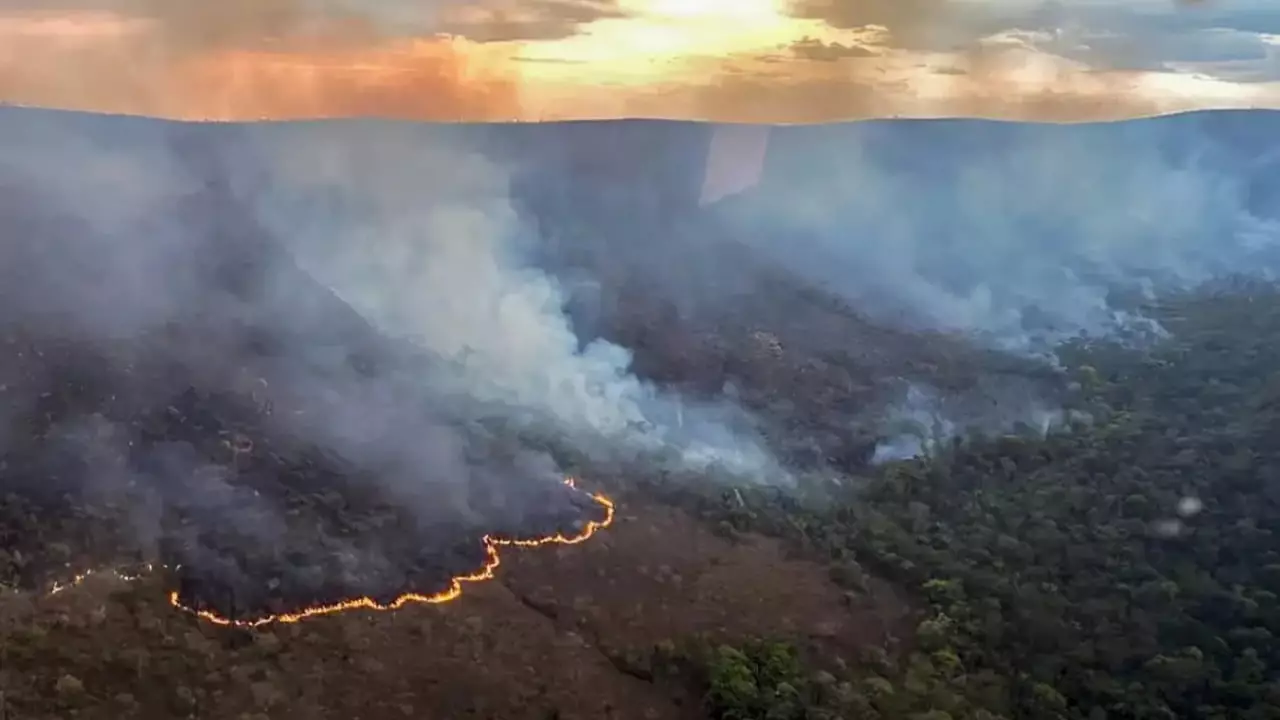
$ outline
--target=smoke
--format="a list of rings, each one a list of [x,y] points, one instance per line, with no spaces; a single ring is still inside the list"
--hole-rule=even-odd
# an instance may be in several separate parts
[[[1159,336],[1161,327],[1142,313],[1142,303],[1170,289],[1185,289],[1231,273],[1271,275],[1276,269],[1277,224],[1258,203],[1265,190],[1265,147],[1241,148],[1234,138],[1246,124],[1275,123],[1273,115],[1188,115],[1092,126],[1017,125],[971,121],[854,124],[796,131],[775,128],[763,181],[753,190],[716,208],[739,238],[880,317],[910,316],[918,326],[972,335],[997,348],[1028,354],[1049,354],[1056,343],[1081,334],[1129,333],[1136,339]]]
[[[955,438],[971,437],[975,435],[1010,434],[1028,435],[1043,438],[1056,429],[1063,427],[1068,418],[1080,420],[1083,416],[1052,406],[1032,388],[1006,384],[956,396],[949,396],[917,383],[905,382],[902,397],[886,409],[880,424],[885,439],[876,446],[872,459],[875,464],[937,453]]]
[[[369,122],[283,124],[249,129],[35,112],[13,112],[4,117],[8,129],[0,160],[6,179],[52,216],[82,225],[62,232],[64,245],[54,251],[32,244],[13,245],[13,253],[34,246],[41,255],[39,281],[23,280],[35,259],[15,256],[6,265],[20,273],[5,284],[14,312],[27,317],[58,315],[66,332],[97,338],[136,338],[203,313],[226,312],[266,327],[294,359],[300,358],[324,377],[297,379],[282,371],[268,384],[273,397],[300,405],[294,431],[321,438],[323,446],[384,444],[379,456],[404,455],[406,465],[453,468],[456,462],[424,461],[407,450],[431,448],[432,442],[412,438],[421,429],[401,416],[405,385],[337,370],[342,341],[352,342],[363,322],[432,356],[431,371],[411,380],[415,389],[452,414],[488,414],[529,426],[542,422],[584,450],[675,454],[676,466],[688,469],[722,465],[734,473],[757,476],[772,469],[768,454],[730,423],[747,423],[731,408],[685,402],[635,378],[627,349],[609,342],[580,342],[564,314],[565,296],[556,280],[526,262],[532,236],[512,207],[506,170],[470,147],[466,129]],[[261,256],[249,297],[210,292],[206,268],[258,252]],[[360,316],[306,288],[296,263],[347,302]],[[344,408],[314,407],[321,397],[343,397]],[[253,249],[275,243],[288,248],[291,256]],[[185,138],[177,149],[168,139],[177,132]],[[224,175],[230,187],[209,185]]]
[[[497,509],[469,498],[470,488],[505,467],[504,487],[518,495],[522,484],[559,483],[560,473],[527,450],[500,461],[483,455],[485,439],[405,399],[392,372],[361,373],[344,361],[358,347],[343,347],[331,335],[361,331],[272,248],[259,229],[243,219],[196,146],[171,143],[180,129],[160,122],[7,110],[0,155],[5,240],[0,258],[0,328],[7,346],[0,369],[6,402],[3,488],[56,505],[65,497],[110,512],[128,524],[134,536],[124,545],[196,568],[228,586],[248,584],[289,564],[316,566],[355,552],[388,565],[385,553],[324,529],[325,543],[297,530],[282,485],[304,494],[332,486],[334,464],[363,479],[365,502],[349,498],[352,507],[393,503],[410,509],[420,532],[447,522],[466,529],[479,523],[518,530],[521,510],[553,514],[569,507],[563,500],[538,508]],[[318,463],[303,456],[317,446],[341,460]],[[407,572],[423,559],[410,555],[395,565]],[[356,589],[386,586],[369,581]]]
[[[564,312],[567,296],[555,278],[533,267],[529,259],[538,242],[512,204],[508,172],[480,153],[466,151],[461,132],[452,140],[442,128],[374,123],[322,124],[262,130],[256,141],[273,170],[269,193],[256,201],[262,217],[308,270],[384,331],[406,339],[442,360],[434,387],[484,403],[504,416],[522,418],[524,425],[548,424],[589,452],[674,453],[677,468],[701,470],[717,465],[732,473],[755,478],[780,472],[743,425],[747,421],[731,408],[689,403],[640,380],[630,370],[631,354],[622,346],[599,339],[580,341]]]
[[[1271,113],[1207,113],[1086,126],[1030,125],[974,121],[869,122],[812,128],[772,128],[766,164],[755,187],[712,204],[710,210],[733,237],[845,300],[882,324],[947,333],[988,348],[1058,365],[1057,346],[1077,337],[1106,337],[1142,347],[1168,334],[1146,308],[1162,296],[1236,274],[1273,279],[1280,267],[1272,134],[1279,119]],[[915,377],[878,424],[882,437],[876,460],[917,455],[937,439],[974,431],[1005,432],[1018,421],[1037,428],[1046,414],[1058,413],[1051,389],[1009,387],[1004,380],[946,393]]]
[[[67,495],[108,508],[132,529],[128,544],[199,574],[183,595],[206,597],[210,588],[240,588],[229,599],[211,599],[222,613],[269,606],[272,597],[332,600],[355,594],[401,591],[474,569],[483,559],[482,533],[517,538],[572,528],[592,506],[565,485],[552,451],[571,450],[598,458],[649,458],[665,469],[704,472],[715,467],[757,480],[775,471],[768,453],[729,424],[733,410],[683,403],[634,378],[626,349],[604,342],[581,344],[565,319],[558,284],[522,261],[524,230],[510,205],[504,169],[467,149],[466,129],[399,126],[384,123],[289,125],[253,129],[10,109],[0,114],[0,210],[6,240],[0,248],[0,334],[7,346],[0,368],[0,389],[7,401],[0,441],[6,461],[1,488],[56,504]],[[369,532],[350,534],[352,518]]]
[[[729,405],[687,402],[636,378],[627,349],[608,342],[580,340],[564,315],[565,297],[556,280],[527,262],[533,238],[512,206],[506,168],[476,151],[468,129],[361,122],[255,126],[196,125],[11,109],[0,115],[0,177],[6,238],[0,263],[0,326],[8,340],[28,338],[32,354],[10,353],[0,372],[10,411],[4,414],[5,489],[54,499],[64,493],[116,509],[141,553],[189,568],[181,593],[225,613],[294,598],[330,601],[355,594],[400,592],[472,569],[483,559],[480,534],[519,538],[583,523],[583,498],[564,488],[557,459],[567,451],[598,461],[640,463],[669,472],[718,473],[755,481],[786,480],[742,413]],[[353,517],[370,530],[353,536],[345,526]],[[52,426],[34,430],[27,419],[44,415]],[[461,537],[476,541],[451,556]]]

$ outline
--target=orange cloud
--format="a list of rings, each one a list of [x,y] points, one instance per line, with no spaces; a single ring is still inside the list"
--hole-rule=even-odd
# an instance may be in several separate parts
[[[0,102],[194,119],[378,116],[424,120],[536,120],[630,115],[750,122],[820,122],[860,117],[964,115],[1062,121],[1124,117],[1208,106],[1275,106],[1280,104],[1280,84],[1230,82],[1162,69],[1158,62],[1143,71],[1100,66],[1051,44],[1032,42],[1013,17],[997,17],[992,6],[939,0],[338,0],[45,0],[0,0]]]
[[[499,60],[490,60],[458,40],[412,40],[392,42],[373,49],[323,53],[226,50],[195,58],[177,71],[182,86],[171,95],[176,101],[175,111],[162,114],[217,118],[339,117],[365,114],[388,118],[447,120],[507,119],[523,115],[518,83]]]
[[[96,12],[66,14],[28,13],[0,18],[0,97],[11,103],[193,119],[241,119],[344,116],[368,114],[399,118],[452,120],[509,118],[521,114],[518,82],[510,62],[471,42],[445,37],[418,39],[381,36],[366,24],[352,22],[340,33],[335,25],[316,27],[306,34],[293,23],[274,20],[263,8],[286,0],[271,0],[258,6],[261,19],[246,26],[222,21],[222,16],[163,18]],[[208,27],[207,35],[195,31],[198,26]],[[267,34],[255,38],[248,28]]]

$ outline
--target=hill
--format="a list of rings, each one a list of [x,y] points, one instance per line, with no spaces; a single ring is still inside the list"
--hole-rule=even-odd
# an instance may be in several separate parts
[[[1126,124],[1065,128],[956,121],[775,129],[758,186],[706,208],[697,204],[710,126],[667,123],[428,127],[382,123],[192,126],[34,111],[5,111],[0,122],[5,421],[0,576],[0,717],[390,717],[436,711],[449,717],[788,718],[1266,718],[1275,709],[1270,485],[1276,295],[1270,284],[1266,114],[1197,114]],[[555,548],[502,548],[494,580],[467,583],[460,600],[242,628],[212,625],[169,603],[170,591],[221,617],[248,620],[357,594],[388,602],[406,591],[431,594],[486,563],[486,537],[535,539],[555,534],[587,541]],[[915,412],[957,427],[915,459],[881,462],[900,431],[889,420]],[[136,581],[105,573],[50,595],[49,588],[83,568],[142,569]],[[938,314],[938,304],[985,297],[978,313]],[[603,493],[617,509],[610,526],[590,535],[605,509],[585,491]]]
[[[503,426],[481,406],[422,379],[446,374],[448,362],[378,328],[302,267],[246,202],[219,133],[156,125],[158,141],[105,121],[100,135],[64,135],[43,154],[22,156],[50,126],[38,125],[10,148],[3,263],[6,419],[3,522],[4,624],[3,708],[19,717],[184,714],[218,717],[289,710],[339,718],[445,707],[458,716],[687,717],[699,707],[682,683],[657,691],[645,666],[655,638],[683,644],[696,637],[731,639],[772,625],[838,648],[882,640],[903,611],[869,597],[866,615],[849,616],[850,599],[827,579],[825,567],[791,558],[772,541],[721,537],[688,515],[644,499],[618,471],[586,458],[583,486],[627,499],[607,538],[545,558],[502,553],[501,584],[469,583],[464,604],[312,620],[328,630],[271,624],[250,632],[206,623],[167,601],[244,623],[362,594],[386,604],[404,592],[432,593],[484,563],[482,535],[519,539],[573,533],[602,517],[582,491],[565,490],[551,456],[566,453]],[[165,187],[119,187],[120,174],[169,172]],[[45,159],[76,140],[84,142],[75,163],[53,168]],[[46,596],[84,568],[100,572],[81,583]],[[690,587],[707,600],[684,609],[678,602]],[[474,667],[479,658],[495,672],[479,686]],[[100,571],[111,566],[137,573],[137,581]],[[567,694],[587,678],[596,692]],[[563,662],[564,678],[542,672]]]

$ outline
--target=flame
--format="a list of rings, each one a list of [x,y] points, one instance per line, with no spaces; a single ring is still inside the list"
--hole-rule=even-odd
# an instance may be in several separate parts
[[[47,593],[49,595],[55,595],[78,586],[93,577],[106,575],[125,582],[133,582],[142,578],[145,574],[154,570],[156,566],[149,563],[144,566],[145,570],[141,573],[133,574],[114,569],[97,570],[91,569],[75,575],[71,579],[64,582],[55,582]]]
[[[604,509],[605,515],[601,521],[589,521],[579,533],[568,537],[560,532],[554,535],[530,539],[503,538],[487,535],[482,538],[486,553],[486,561],[477,571],[451,579],[447,588],[434,594],[406,593],[387,603],[379,603],[368,596],[348,599],[332,604],[314,606],[292,612],[266,616],[250,620],[236,620],[219,615],[212,611],[195,609],[180,603],[178,591],[170,591],[168,599],[171,606],[213,624],[230,627],[255,628],[271,624],[290,624],[314,617],[361,609],[384,611],[396,610],[411,604],[444,604],[462,596],[464,585],[492,579],[501,563],[499,548],[505,546],[531,548],[549,545],[575,545],[585,542],[601,530],[611,526],[615,516],[615,504],[603,494],[589,493],[590,497]],[[115,570],[90,570],[73,577],[67,582],[55,584],[48,594],[53,595],[74,587],[97,575],[109,575],[125,581],[137,581],[143,574],[134,575]],[[576,489],[574,478],[567,478],[564,484]],[[146,565],[146,571],[152,571],[156,566]]]

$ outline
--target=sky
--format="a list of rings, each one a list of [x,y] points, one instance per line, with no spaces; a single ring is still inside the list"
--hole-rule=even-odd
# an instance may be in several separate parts
[[[1204,107],[1280,107],[1280,1],[1259,0],[0,0],[0,102],[190,119],[232,120],[359,116],[455,121],[522,121],[622,117],[657,117],[738,122],[799,123],[886,116],[973,116],[1062,122],[1140,116]]]

